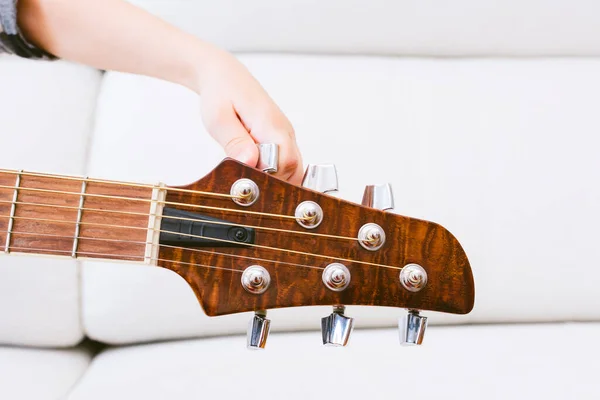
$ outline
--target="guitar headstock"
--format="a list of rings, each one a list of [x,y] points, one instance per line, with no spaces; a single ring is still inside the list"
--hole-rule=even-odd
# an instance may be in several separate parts
[[[353,321],[343,314],[343,305],[389,306],[410,309],[404,331],[404,341],[420,344],[427,320],[415,310],[427,310],[459,314],[470,313],[474,303],[474,283],[467,256],[456,238],[445,228],[435,223],[399,215],[364,205],[355,204],[309,188],[293,185],[259,170],[230,159],[226,159],[205,177],[188,186],[167,188],[162,224],[158,265],[175,271],[189,283],[207,315],[214,316],[256,310],[249,340],[257,347],[263,347],[269,323],[264,310],[285,307],[334,305],[334,314],[323,319],[323,342],[333,344],[346,344]],[[335,169],[312,167],[308,171],[304,182],[316,188],[333,190]],[[372,187],[365,192],[365,204],[387,208],[391,198],[386,187]]]

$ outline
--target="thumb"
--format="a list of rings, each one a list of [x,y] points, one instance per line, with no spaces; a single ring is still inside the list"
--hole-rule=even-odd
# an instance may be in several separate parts
[[[242,135],[233,137],[230,141],[225,144],[224,148],[227,156],[244,163],[252,167],[256,167],[259,156],[259,151],[255,142],[240,124],[240,126],[243,130]]]
[[[259,156],[259,151],[255,142],[241,122],[232,107],[219,112],[217,118],[212,121],[207,127],[210,134],[224,149],[227,156],[244,163],[252,167],[256,167]]]

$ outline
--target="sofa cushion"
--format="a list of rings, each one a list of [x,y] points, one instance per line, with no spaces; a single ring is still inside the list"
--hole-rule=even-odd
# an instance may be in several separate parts
[[[335,54],[366,54],[422,56],[480,56],[499,55],[520,56],[543,55],[600,55],[600,3],[588,0],[555,1],[535,0],[454,0],[450,2],[407,0],[326,0],[257,0],[250,2],[243,0],[198,1],[178,0],[133,0],[131,1],[203,38],[235,51],[252,52],[289,52]]]
[[[52,349],[39,349],[8,347],[0,347],[0,398],[15,400],[50,400],[63,399],[83,374],[91,360],[91,352],[84,348],[76,348],[60,350]]]
[[[321,346],[319,332],[271,334],[265,351],[258,352],[245,350],[245,338],[238,336],[162,343],[110,349],[98,355],[68,400],[123,399],[196,399],[200,398],[295,399],[358,398],[473,399],[497,399],[520,398],[561,399],[567,398],[588,399],[598,398],[600,391],[592,361],[600,357],[597,347],[590,347],[600,333],[600,323],[590,324],[542,324],[536,325],[433,327],[429,329],[424,345],[419,347],[400,347],[396,329],[370,330],[355,330],[348,348],[333,348]]]
[[[65,62],[37,62],[4,55],[0,57],[0,134],[2,153],[0,169],[21,169],[41,172],[84,175],[88,145],[97,93],[101,79],[101,73],[96,70]],[[83,336],[80,320],[78,269],[75,261],[48,258],[5,256],[3,251],[0,261],[0,343],[41,346],[68,346],[76,344]]]
[[[591,183],[600,180],[600,169],[595,168],[600,120],[595,106],[600,100],[600,60],[430,60],[354,57],[248,55],[241,57],[293,121],[305,163],[334,162],[338,167],[341,197],[358,202],[365,184],[392,182],[397,195],[395,212],[440,223],[453,232],[464,246],[473,267],[476,286],[476,307],[470,316],[432,315],[431,323],[593,320],[600,318],[595,283],[600,277],[597,267],[600,254],[594,229],[600,222],[600,186]],[[173,186],[193,182],[213,168],[224,154],[202,127],[197,96],[185,89],[157,80],[109,72],[103,81],[89,171],[91,176],[154,183],[161,181]],[[206,318],[190,288],[174,272],[143,266],[87,263],[83,273],[83,318],[86,331],[93,339],[113,343],[244,332],[248,315]],[[320,317],[329,313],[329,308],[272,310],[273,330],[308,329],[318,327]],[[359,327],[394,325],[402,310],[361,308],[347,310]],[[579,275],[574,278],[569,274],[573,267]]]

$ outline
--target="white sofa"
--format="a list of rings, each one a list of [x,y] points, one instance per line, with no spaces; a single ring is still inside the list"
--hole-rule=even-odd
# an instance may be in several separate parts
[[[0,399],[90,399],[325,398],[599,399],[600,385],[596,376],[600,329],[600,184],[600,4],[590,1],[381,1],[222,0],[218,2],[139,0],[139,4],[194,33],[238,53],[294,123],[306,163],[333,162],[339,168],[341,197],[358,202],[365,184],[391,182],[396,189],[396,212],[441,223],[456,235],[470,258],[476,285],[475,309],[466,317],[427,313],[431,323],[423,347],[399,347],[396,321],[404,309],[347,307],[357,325],[348,348],[325,348],[320,344],[319,319],[331,312],[328,307],[271,310],[272,332],[265,352],[246,351],[244,334],[249,313],[208,319],[184,281],[168,270],[144,266],[17,256],[0,256]],[[35,62],[0,56],[0,167],[171,185],[190,183],[211,170],[224,155],[200,124],[198,98],[186,89],[155,79],[97,70],[64,62]]]

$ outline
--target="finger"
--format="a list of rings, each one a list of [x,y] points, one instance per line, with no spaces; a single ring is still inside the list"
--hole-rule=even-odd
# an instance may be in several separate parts
[[[287,170],[282,171],[282,178],[287,180],[291,183],[299,185],[301,184],[304,173],[303,165],[301,156],[300,152],[297,147],[294,147],[295,151],[295,155],[293,157],[294,162],[288,162],[287,166]]]
[[[301,156],[299,150],[297,153],[297,158],[299,161],[295,170],[290,176],[289,178],[289,182],[294,184],[299,185],[303,182],[302,181],[304,174],[304,170]]]
[[[259,152],[255,142],[239,119],[233,108],[225,107],[212,114],[213,118],[205,122],[208,130],[211,135],[224,149],[227,156],[256,168],[258,162]]]
[[[259,107],[248,109],[237,109],[236,115],[239,115],[243,124],[249,131],[255,142],[260,143],[276,143],[279,147],[279,154],[278,171],[273,175],[282,179],[287,180],[298,185],[301,181],[303,173],[302,161],[295,137],[294,130],[290,122],[277,107],[274,103],[271,108],[266,109]]]

